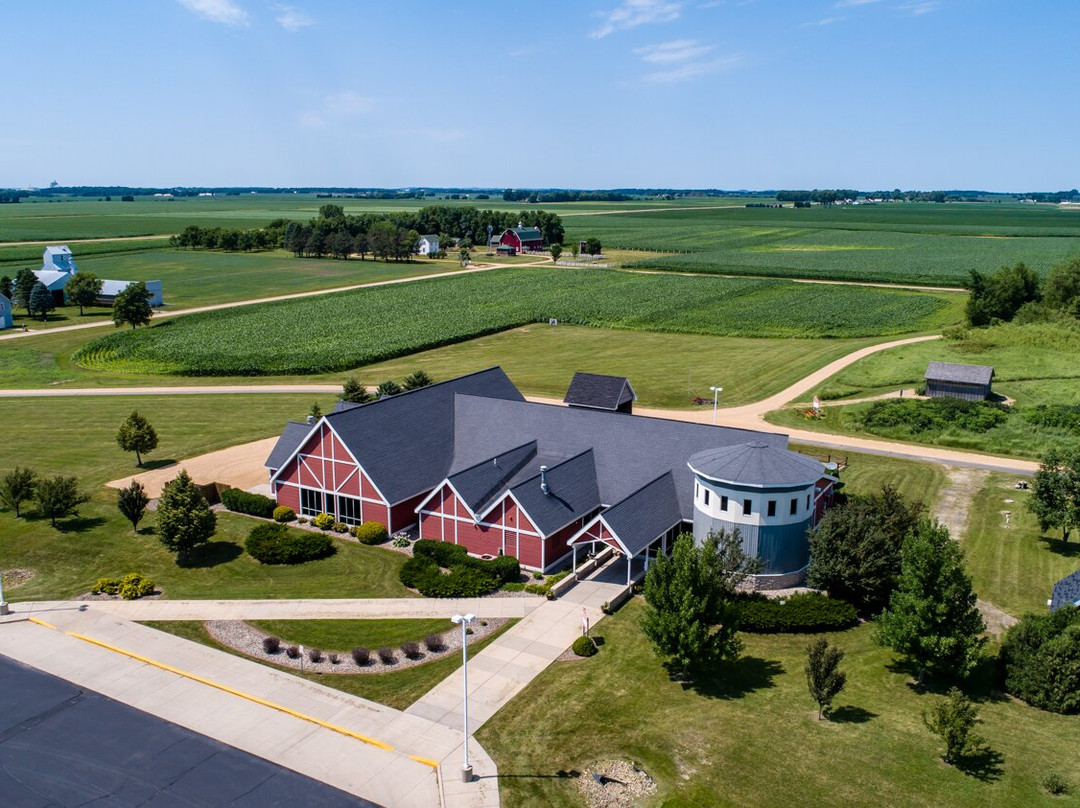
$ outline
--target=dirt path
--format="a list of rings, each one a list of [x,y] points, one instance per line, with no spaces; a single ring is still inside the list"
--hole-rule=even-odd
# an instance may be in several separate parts
[[[942,491],[941,496],[936,508],[935,515],[939,522],[948,528],[951,538],[961,542],[966,538],[971,504],[975,496],[983,487],[988,476],[988,471],[949,465],[946,469],[949,481]],[[1016,618],[990,602],[979,599],[976,604],[991,635],[1000,636],[1005,629],[1018,622]]]

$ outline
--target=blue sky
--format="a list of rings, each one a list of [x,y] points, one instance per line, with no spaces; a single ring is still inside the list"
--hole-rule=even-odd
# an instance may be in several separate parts
[[[0,132],[0,186],[66,184],[608,187],[1062,189],[1080,185],[1080,106],[1075,81],[1080,5],[1073,0],[545,0],[541,2],[414,0],[93,0],[23,1],[5,8],[3,27],[8,67],[1,84],[6,124]]]

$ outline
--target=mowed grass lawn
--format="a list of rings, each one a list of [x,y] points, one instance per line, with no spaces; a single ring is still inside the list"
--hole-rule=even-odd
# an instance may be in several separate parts
[[[17,464],[34,468],[41,475],[74,474],[93,499],[80,507],[78,517],[61,520],[56,528],[36,515],[34,504],[24,504],[24,518],[15,519],[12,511],[0,511],[0,561],[4,569],[26,569],[34,574],[27,583],[4,590],[10,600],[64,599],[86,592],[100,576],[116,577],[135,571],[152,577],[171,598],[412,597],[399,582],[397,572],[406,557],[393,551],[339,541],[334,556],[298,566],[263,566],[241,551],[243,542],[255,521],[235,514],[219,513],[217,535],[182,568],[164,548],[153,531],[154,515],[149,513],[137,535],[116,509],[116,492],[101,483],[135,472],[133,457],[114,445],[115,430],[135,407],[157,427],[161,448],[150,455],[150,465],[169,459],[180,459],[277,433],[288,418],[302,417],[316,396],[237,395],[197,397],[114,397],[0,401],[0,418],[7,424],[41,424],[47,412],[48,428],[28,428],[17,443],[10,443],[0,470]],[[324,397],[320,403],[327,409],[331,402]]]
[[[923,463],[905,459],[858,453],[851,453],[840,450],[830,450],[792,443],[790,448],[816,458],[824,462],[833,461],[847,463],[846,467],[839,473],[844,492],[854,494],[877,494],[886,483],[907,499],[920,501],[930,510],[936,505],[947,477],[943,467],[936,463]]]
[[[438,660],[392,672],[377,674],[349,674],[327,675],[289,670],[292,675],[403,711],[461,666],[461,655],[452,653]],[[146,621],[147,626],[245,658],[249,658],[217,642],[209,636],[201,621]],[[390,624],[414,623],[414,629],[429,621],[413,620],[366,620],[345,622],[365,623],[363,630],[371,634],[387,634],[400,628],[390,629]],[[476,654],[519,621],[512,619],[490,635],[469,645],[470,654]],[[262,663],[277,670],[282,669],[269,663]],[[302,621],[313,623],[336,622],[332,621]],[[310,631],[323,632],[318,627]]]
[[[373,651],[384,646],[395,648],[407,640],[422,643],[425,637],[432,634],[442,634],[455,627],[447,617],[439,619],[396,619],[374,620],[351,619],[307,620],[253,620],[248,622],[265,633],[281,638],[284,643],[296,644],[311,648],[347,653],[354,647],[365,647]]]
[[[1052,768],[1072,784],[1080,784],[1080,762],[1074,753],[1080,734],[1077,718],[1046,713],[989,693],[980,698],[981,732],[991,751],[984,776],[943,764],[941,742],[924,727],[921,715],[940,695],[919,693],[909,685],[909,674],[895,665],[894,654],[875,645],[870,624],[830,636],[845,652],[846,689],[834,702],[834,720],[820,723],[804,677],[807,635],[746,635],[743,659],[695,687],[672,682],[640,631],[641,601],[636,599],[593,629],[605,641],[597,657],[550,666],[476,734],[498,765],[503,806],[584,806],[574,778],[560,775],[612,758],[636,761],[658,782],[659,795],[647,803],[673,808],[728,806],[1032,806],[1060,804],[1040,790],[1040,781]]]
[[[1054,582],[1076,570],[1080,556],[1080,542],[1074,530],[1071,542],[1063,542],[1061,530],[1042,531],[1027,507],[1032,492],[1014,489],[1018,476],[993,473],[971,503],[967,533],[963,540],[969,569],[977,592],[1001,608],[1018,617],[1027,612],[1045,613]],[[1005,512],[1009,512],[1009,521],[1006,525]]]

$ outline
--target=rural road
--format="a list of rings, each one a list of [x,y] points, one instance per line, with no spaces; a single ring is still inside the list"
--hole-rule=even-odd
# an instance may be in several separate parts
[[[923,445],[839,435],[807,430],[790,429],[764,421],[766,414],[798,399],[841,370],[869,355],[895,347],[939,339],[941,335],[930,335],[895,340],[861,348],[824,366],[777,393],[750,405],[719,409],[718,425],[758,431],[787,434],[793,442],[831,449],[843,450],[971,468],[1003,471],[1021,474],[1033,474],[1039,468],[1035,462]],[[337,393],[340,389],[339,385],[317,384],[277,384],[163,387],[132,387],[63,389],[45,388],[0,391],[0,398],[90,396],[235,394],[240,393]],[[651,417],[709,424],[713,416],[711,409],[687,410],[669,410],[638,407],[634,413]],[[561,400],[528,395],[529,400],[541,403],[562,404]]]

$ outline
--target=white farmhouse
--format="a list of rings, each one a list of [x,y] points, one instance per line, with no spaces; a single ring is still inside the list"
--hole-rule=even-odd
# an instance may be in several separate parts
[[[417,252],[421,255],[430,255],[438,252],[440,248],[439,243],[439,237],[436,235],[423,235],[419,238]]]

